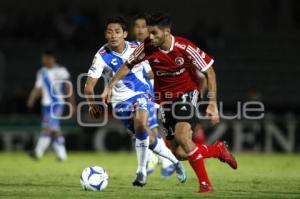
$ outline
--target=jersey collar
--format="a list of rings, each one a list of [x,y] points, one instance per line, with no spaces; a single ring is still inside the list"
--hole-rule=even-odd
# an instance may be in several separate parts
[[[110,51],[117,56],[121,57],[123,55],[125,55],[123,54],[127,51],[128,47],[128,43],[129,42],[125,41],[125,48],[122,53],[118,53],[112,50]]]
[[[172,51],[174,47],[175,39],[173,35],[171,35],[171,46],[169,50],[163,50],[159,48],[159,50],[163,53],[167,54]]]

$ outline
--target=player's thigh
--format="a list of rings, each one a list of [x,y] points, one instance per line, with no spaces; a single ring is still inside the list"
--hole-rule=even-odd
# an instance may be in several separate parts
[[[53,133],[57,134],[61,134],[61,131],[60,120],[63,113],[63,105],[56,105],[52,106],[46,106],[42,107],[42,126],[43,132],[49,133],[53,134]]]
[[[148,129],[148,111],[144,109],[140,108],[142,109],[137,109],[134,114],[133,118],[134,126],[135,131],[138,132],[143,131]]]

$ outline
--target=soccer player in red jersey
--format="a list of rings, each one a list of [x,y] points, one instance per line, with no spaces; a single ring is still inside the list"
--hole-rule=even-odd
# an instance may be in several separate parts
[[[183,149],[191,166],[197,175],[199,183],[199,192],[212,192],[212,185],[207,175],[204,163],[204,158],[213,157],[219,158],[229,164],[233,169],[237,169],[237,163],[223,142],[218,141],[214,144],[209,146],[196,144],[192,141],[192,133],[196,123],[196,109],[198,97],[198,79],[196,75],[196,69],[206,74],[209,102],[205,112],[210,119],[213,125],[219,123],[219,117],[217,105],[217,93],[216,76],[212,66],[213,59],[190,41],[184,38],[171,35],[171,20],[169,16],[161,13],[155,13],[150,16],[147,22],[148,30],[150,34],[148,38],[134,51],[127,61],[122,65],[108,85],[106,91],[107,101],[110,101],[112,87],[120,80],[137,64],[148,59],[154,74],[156,102],[160,104],[162,108],[162,118],[164,127],[168,134],[167,137],[170,141],[173,152],[178,155],[177,150],[181,148]]]

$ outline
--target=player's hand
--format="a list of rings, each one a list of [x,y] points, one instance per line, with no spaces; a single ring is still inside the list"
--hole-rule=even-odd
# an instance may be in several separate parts
[[[92,105],[89,105],[89,113],[91,116],[91,117],[95,118],[99,118],[101,114],[101,112],[99,108],[100,107],[94,104],[90,104]]]
[[[219,123],[220,121],[218,109],[217,104],[216,102],[210,102],[208,106],[207,107],[206,112],[206,116],[211,119],[212,124],[215,125]]]

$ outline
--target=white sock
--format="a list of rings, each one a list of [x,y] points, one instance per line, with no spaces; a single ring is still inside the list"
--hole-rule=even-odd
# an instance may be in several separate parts
[[[57,156],[60,160],[65,160],[67,159],[67,155],[65,145],[65,140],[63,136],[58,136],[60,137],[55,138],[53,142],[53,145],[52,145],[55,152]]]
[[[155,154],[151,151],[153,150],[148,149],[147,152],[148,150],[147,154],[148,152],[147,161],[147,162],[152,160],[152,159]]]
[[[177,158],[174,155],[171,151],[165,144],[162,138],[158,137],[156,137],[157,142],[156,140],[154,143],[155,146],[152,146],[153,152],[154,152],[160,156],[161,156],[168,159],[169,160],[173,163],[173,164],[178,162]]]
[[[35,156],[36,154],[37,158],[41,158],[42,157],[49,146],[51,142],[51,138],[50,135],[43,133],[42,133],[39,138],[38,140],[34,151],[35,151]]]
[[[136,133],[136,140],[135,145],[137,157],[138,165],[137,173],[138,173],[142,172],[145,176],[147,175],[146,166],[148,154],[149,141],[149,137],[147,132],[146,131],[142,133]]]
[[[172,162],[168,159],[161,156],[158,156],[160,163],[161,161],[162,167],[162,168],[166,168],[172,165],[174,163]]]

